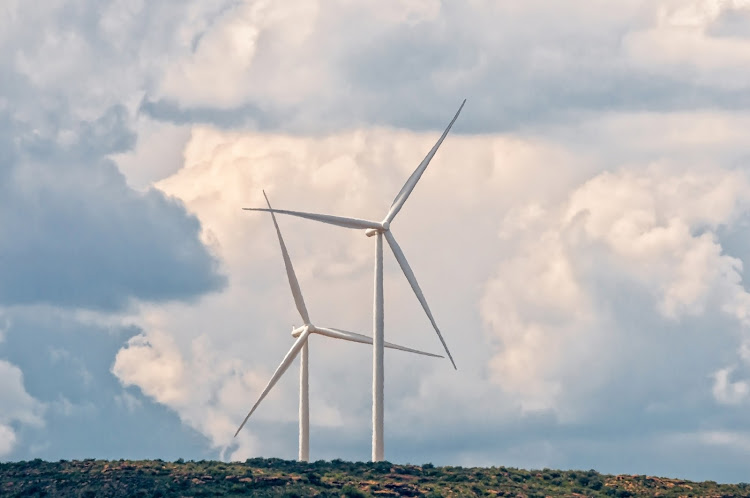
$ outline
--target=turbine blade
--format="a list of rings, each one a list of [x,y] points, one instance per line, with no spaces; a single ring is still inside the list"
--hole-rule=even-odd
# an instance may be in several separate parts
[[[431,357],[440,358],[444,358],[444,356],[436,354],[426,352],[388,342],[384,340],[384,347],[412,353]]]
[[[347,228],[356,229],[382,229],[381,223],[354,218],[350,218],[328,215],[312,213],[274,209],[270,210],[265,208],[243,208],[243,210],[256,211],[271,211],[277,213],[285,214],[313,220]]]
[[[292,347],[286,355],[258,399],[237,430],[234,436],[236,437],[261,402],[266,396],[289,367],[298,354],[310,334],[310,331],[308,327],[299,337],[295,342]]]
[[[281,249],[284,262],[288,279],[295,303],[299,313],[305,324],[309,324],[310,320],[296,275],[276,219],[274,212],[271,207],[270,202],[264,191],[263,192],[264,196],[268,205],[276,231]]]
[[[457,368],[450,352],[434,319],[414,274],[407,261],[401,249],[389,229],[384,234],[402,270],[429,319],[441,342],[451,362],[457,371]]]
[[[465,98],[460,107],[451,121],[437,142],[412,174],[399,192],[394,200],[390,209],[384,220],[389,223],[394,219],[411,193],[435,154],[450,130],[460,113],[466,101]]]
[[[339,329],[320,327],[316,327],[316,331],[326,336],[339,339],[366,344],[372,344],[373,340],[371,337],[364,335]],[[443,358],[443,356],[426,352],[387,342],[383,345],[388,348],[394,349],[432,357]]]
[[[328,337],[346,340],[348,341],[366,344],[372,344],[373,341],[371,337],[339,329],[320,327],[316,327],[315,332]]]

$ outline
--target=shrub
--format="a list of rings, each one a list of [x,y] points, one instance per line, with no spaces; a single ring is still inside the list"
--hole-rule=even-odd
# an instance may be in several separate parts
[[[361,491],[355,487],[349,484],[343,486],[341,490],[342,496],[349,498],[366,498],[366,495]]]
[[[305,475],[309,483],[313,485],[320,485],[321,483],[321,476],[318,474],[314,472],[307,472]]]

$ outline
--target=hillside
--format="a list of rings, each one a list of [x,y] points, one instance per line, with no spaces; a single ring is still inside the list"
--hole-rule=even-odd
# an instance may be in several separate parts
[[[559,471],[551,470],[529,471],[503,467],[475,468],[398,465],[387,463],[352,463],[338,460],[305,464],[293,461],[257,458],[241,463],[227,463],[211,461],[190,462],[138,461],[107,461],[95,460],[48,462],[37,460],[26,462],[0,463],[0,496],[82,496],[241,496],[326,496],[330,497],[389,496],[525,496],[532,497],[555,496],[661,496],[666,497],[689,496],[750,496],[750,484],[720,485],[710,481],[702,483],[656,477],[603,475],[593,471]]]

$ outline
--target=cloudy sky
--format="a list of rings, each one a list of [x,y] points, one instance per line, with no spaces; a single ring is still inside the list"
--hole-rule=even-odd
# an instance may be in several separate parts
[[[231,436],[291,344],[290,329],[299,325],[269,216],[240,209],[262,205],[262,188],[277,207],[380,220],[404,181],[428,151],[464,98],[469,100],[448,138],[392,227],[421,284],[457,364],[391,351],[386,358],[386,457],[393,462],[590,469],[726,481],[746,481],[750,444],[750,299],[744,271],[750,260],[750,0],[589,0],[355,1],[169,0],[47,0],[43,9],[22,0],[0,2],[0,456],[2,460],[80,458],[244,459],[253,456],[297,457],[297,368],[281,381],[237,439]],[[370,333],[374,242],[360,233],[283,216],[280,220],[313,320],[318,324]],[[310,342],[311,459],[369,460],[371,349],[315,336]],[[442,348],[393,258],[386,253],[386,339],[433,352]]]

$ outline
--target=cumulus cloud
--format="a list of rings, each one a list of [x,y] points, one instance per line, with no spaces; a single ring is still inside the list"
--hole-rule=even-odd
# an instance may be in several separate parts
[[[625,52],[633,63],[657,74],[688,77],[697,83],[719,90],[740,90],[745,88],[744,70],[738,68],[747,64],[750,39],[740,36],[730,36],[737,32],[733,26],[750,12],[750,4],[744,1],[695,0],[691,1],[664,1],[654,3],[654,23],[646,29],[632,32],[624,40]]]
[[[564,203],[545,210],[533,205],[509,216],[503,239],[519,241],[516,255],[499,265],[483,299],[483,316],[503,345],[503,351],[492,359],[494,378],[500,386],[517,394],[529,409],[547,408],[586,411],[584,400],[608,385],[612,378],[619,377],[647,338],[651,348],[664,347],[663,354],[667,354],[671,342],[663,330],[633,330],[623,319],[634,311],[631,300],[638,299],[638,314],[658,322],[687,322],[697,316],[729,314],[735,321],[734,329],[724,332],[725,342],[747,335],[748,294],[742,284],[742,260],[724,253],[717,232],[719,226],[735,223],[748,206],[747,178],[743,171],[708,168],[684,168],[657,164],[641,168],[602,173],[575,189]],[[689,335],[678,338],[682,341],[696,341],[693,346],[717,339],[717,331],[704,331],[705,337]],[[718,374],[714,392],[720,401],[726,401],[726,372]],[[734,397],[741,395],[741,385],[734,385]],[[715,368],[722,367],[720,358],[713,358]],[[632,317],[629,321],[640,322],[643,318]]]
[[[129,185],[138,190],[147,190],[153,182],[160,180],[173,174],[183,167],[183,151],[190,135],[190,126],[173,124],[155,121],[142,114],[134,120],[133,126],[138,138],[133,148],[111,156],[124,176]]]
[[[307,80],[309,91],[329,82],[325,80],[326,73],[318,64],[320,59],[313,56],[315,48],[307,43],[317,24],[320,7],[317,2],[299,2],[281,5],[263,1],[259,2],[241,2],[217,16],[194,43],[192,51],[167,68],[160,89],[163,94],[189,105],[221,108],[236,107],[247,101],[249,95],[268,94],[276,104],[285,104],[289,98],[294,102],[306,97],[304,89],[298,82]]]
[[[329,3],[303,2],[293,5],[243,1],[186,28],[191,42],[172,48],[174,53],[153,91],[146,96],[141,109],[155,118],[182,123],[189,121],[207,122],[226,127],[249,126],[255,128],[314,133],[339,130],[365,123],[393,124],[414,129],[439,128],[442,106],[469,96],[478,104],[466,129],[473,131],[519,130],[601,111],[716,109],[747,107],[743,54],[747,53],[746,38],[715,34],[747,9],[741,2],[688,2],[663,0],[646,6],[640,1],[618,2],[617,6],[585,3],[513,2],[501,5],[485,1],[459,6],[428,1],[388,8],[361,3]]]
[[[17,439],[16,425],[26,425],[39,426],[43,425],[42,415],[44,406],[25,391],[22,372],[18,367],[4,360],[0,360],[0,371],[3,381],[0,385],[0,456],[5,457],[14,449]]]
[[[605,439],[630,431],[627,416],[637,421],[642,430],[665,438],[665,424],[675,424],[686,434],[706,424],[719,430],[743,427],[739,413],[721,411],[744,403],[742,367],[729,378],[721,371],[744,362],[741,352],[746,336],[747,294],[742,283],[747,238],[729,239],[730,227],[741,227],[748,205],[748,180],[743,170],[732,166],[742,141],[733,132],[733,117],[712,116],[724,132],[703,137],[703,147],[721,149],[726,165],[711,164],[689,137],[701,137],[698,121],[649,115],[621,115],[604,121],[578,124],[579,139],[566,143],[568,130],[552,130],[552,139],[514,135],[450,136],[393,226],[460,367],[457,375],[440,363],[387,355],[387,421],[391,436],[390,458],[417,461],[424,455],[463,455],[465,463],[497,463],[497,458],[518,458],[541,465],[565,465],[583,450],[570,445],[592,445],[584,431],[594,431]],[[263,214],[240,212],[242,206],[261,205],[263,187],[276,207],[378,219],[436,135],[384,129],[364,129],[316,138],[195,128],[185,151],[185,168],[158,184],[160,189],[183,200],[205,225],[205,234],[234,276],[225,293],[202,301],[200,310],[179,305],[146,309],[142,334],[119,353],[114,371],[122,381],[174,409],[185,422],[222,448],[292,342],[284,332],[298,323],[269,221]],[[370,330],[372,246],[362,234],[284,217],[280,221],[314,322],[362,331]],[[312,342],[313,440],[315,454],[365,459],[369,426],[369,351],[323,341]],[[239,442],[234,457],[273,453],[292,458],[296,451],[296,373],[291,370],[245,428],[253,442]],[[386,326],[392,340],[431,351],[440,348],[406,282],[389,259],[386,275]],[[488,437],[506,440],[516,449],[486,454],[480,449]],[[616,159],[608,155],[624,135],[643,138]],[[659,142],[643,129],[670,129]],[[434,435],[453,432],[456,437],[434,442]],[[627,451],[643,454],[646,440]],[[540,432],[550,435],[544,440],[525,437]],[[222,316],[221,328],[209,317]],[[350,444],[338,441],[346,433]]]
[[[172,339],[168,340],[151,324],[143,323],[145,334],[119,353],[114,371],[125,383],[138,385],[145,393],[176,409],[191,425],[203,424],[202,433],[216,433],[215,444],[225,444],[231,432],[221,425],[207,428],[208,418],[191,415],[217,409],[236,427],[249,407],[253,393],[259,392],[291,343],[286,331],[298,320],[285,282],[275,239],[267,237],[268,218],[240,211],[241,206],[258,204],[264,187],[277,205],[305,199],[304,191],[329,204],[320,210],[369,217],[381,216],[388,204],[376,198],[387,188],[394,197],[399,183],[435,138],[431,136],[400,135],[387,130],[371,132],[361,131],[330,137],[324,141],[279,135],[225,133],[207,129],[196,129],[186,151],[186,168],[158,184],[162,190],[181,197],[201,218],[224,262],[236,271],[227,292],[203,302],[214,311],[197,313],[179,306],[180,311],[151,310]],[[369,239],[356,234],[296,223],[289,233],[290,249],[315,323],[357,330],[368,330],[370,279],[372,248]],[[318,376],[314,383],[313,422],[317,427],[339,426],[355,417],[358,425],[367,421],[368,388],[355,390],[353,382],[368,387],[368,369],[354,368],[368,357],[369,349],[334,344],[320,337],[311,342],[311,363]],[[280,388],[257,414],[258,420],[271,419],[294,423],[296,396]],[[413,345],[412,339],[419,337],[424,348],[434,350],[439,344],[431,331],[424,329],[403,338],[402,342]],[[325,250],[322,261],[301,251],[309,243]],[[419,305],[402,285],[398,297]],[[151,369],[168,364],[170,375],[156,375]],[[341,373],[349,371],[353,383],[336,380]],[[225,316],[219,328],[210,317],[216,314]],[[222,384],[232,388],[232,396],[216,395],[223,392]],[[247,432],[258,438],[261,434],[251,423]],[[489,173],[481,168],[472,174],[483,178]],[[405,369],[425,368],[421,360]],[[485,146],[479,154],[493,154],[491,146]],[[419,386],[411,382],[405,389],[410,393]],[[396,281],[401,275],[391,272],[388,281]],[[289,386],[296,375],[290,373],[284,385]],[[395,170],[381,169],[384,164],[394,165]],[[456,194],[470,198],[469,190]],[[359,401],[347,408],[347,399]],[[408,358],[393,356],[400,364]],[[278,352],[274,355],[266,353],[266,347]],[[341,356],[342,350],[352,350],[350,354]],[[415,313],[408,320],[423,318]],[[401,241],[408,255],[410,247]],[[394,320],[401,315],[393,309]],[[325,303],[338,303],[333,309]],[[259,300],[258,289],[265,289]],[[250,364],[247,354],[256,359]],[[263,449],[270,443],[265,437]],[[436,167],[446,163],[436,160]]]
[[[215,447],[223,450],[231,444],[236,422],[229,415],[242,407],[241,403],[243,388],[251,387],[256,390],[262,387],[260,379],[245,370],[240,362],[233,358],[219,357],[208,336],[203,334],[191,341],[189,354],[183,356],[175,342],[175,338],[151,327],[148,334],[140,334],[130,339],[126,347],[120,350],[116,356],[112,371],[125,386],[138,386],[144,394],[176,411],[184,423],[205,435]],[[246,433],[239,440],[240,448],[233,453],[236,458],[246,457],[253,452],[249,447],[255,440]]]
[[[363,3],[300,2],[281,5],[266,1],[169,2],[156,4],[109,1],[90,5],[80,0],[57,1],[42,13],[16,2],[5,17],[6,68],[26,101],[24,83],[43,93],[63,98],[88,117],[118,102],[158,119],[176,122],[208,122],[228,127],[245,125],[265,129],[312,132],[331,131],[373,122],[422,129],[440,126],[442,106],[470,96],[477,105],[467,131],[516,130],[603,110],[673,110],[747,107],[743,59],[748,38],[736,34],[748,6],[742,2],[660,0],[646,6],[635,0],[612,5],[583,3],[515,2],[504,4],[484,0],[459,7],[432,1],[396,3],[388,7]],[[79,74],[87,74],[90,85],[78,85]]]
[[[730,376],[735,368],[729,367],[718,370],[714,375],[715,382],[713,389],[713,396],[720,402],[726,404],[738,404],[744,400],[750,393],[750,384],[746,381],[730,381]]]
[[[440,130],[464,96],[470,98],[463,115],[393,227],[457,360],[458,374],[442,362],[387,354],[387,452],[395,460],[596,468],[712,477],[745,475],[733,464],[747,447],[726,442],[749,432],[745,419],[750,371],[744,272],[747,264],[747,154],[746,1],[680,0],[563,3],[481,1],[459,6],[432,1],[381,4],[241,1],[140,2],[61,0],[40,8],[10,0],[0,10],[0,194],[1,301],[8,314],[3,353],[23,375],[27,394],[50,407],[35,437],[20,420],[0,421],[3,447],[12,458],[70,457],[71,448],[116,457],[173,449],[175,455],[242,457],[261,454],[292,457],[296,452],[296,378],[290,371],[236,442],[230,436],[289,346],[291,325],[298,324],[268,217],[238,208],[262,204],[262,187],[276,206],[377,219],[437,137],[419,130]],[[372,240],[351,232],[286,218],[280,220],[315,323],[367,332],[371,327]],[[311,342],[313,453],[322,457],[366,458],[369,453],[370,349],[318,339]],[[396,265],[386,259],[386,314],[389,339],[435,352],[440,346]],[[114,421],[145,437],[77,443],[81,422],[95,434],[109,434],[101,420]],[[32,361],[41,334],[47,339],[46,369]],[[102,314],[91,322],[80,309]]]

